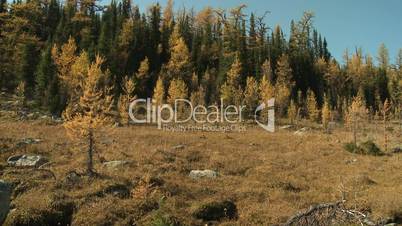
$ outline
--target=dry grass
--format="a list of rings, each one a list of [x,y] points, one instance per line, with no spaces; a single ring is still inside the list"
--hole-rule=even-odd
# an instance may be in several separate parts
[[[40,219],[40,214],[54,215],[55,203],[73,203],[75,209],[71,220],[74,225],[130,225],[134,223],[138,225],[165,225],[179,222],[184,225],[201,225],[205,224],[192,216],[193,212],[205,202],[230,199],[236,203],[238,212],[238,220],[219,222],[223,225],[269,225],[283,223],[291,216],[313,204],[334,202],[345,196],[348,207],[371,213],[373,219],[396,216],[402,217],[402,160],[402,155],[370,156],[353,154],[343,150],[343,144],[351,140],[351,134],[342,129],[337,129],[331,134],[325,134],[320,130],[314,130],[302,136],[294,135],[292,131],[281,130],[275,133],[269,133],[254,127],[243,133],[216,133],[198,132],[178,133],[162,132],[153,127],[134,126],[117,128],[110,136],[97,140],[95,159],[95,167],[101,176],[96,178],[79,177],[76,182],[66,181],[66,175],[71,171],[84,172],[86,153],[77,146],[71,143],[60,125],[50,125],[37,121],[22,122],[5,120],[0,122],[0,147],[11,146],[20,139],[30,137],[43,139],[43,142],[7,152],[0,152],[0,178],[15,184],[13,203],[15,209],[7,220],[6,224],[13,224],[22,220]],[[24,153],[38,153],[46,156],[52,161],[48,168],[56,175],[56,180],[44,171],[29,169],[18,169],[6,166],[6,160],[9,156]],[[191,180],[187,174],[193,169],[214,169],[220,174],[216,179]],[[101,161],[129,160],[130,164],[112,172],[101,166]],[[107,192],[109,188],[118,185],[126,186],[130,190],[129,197],[122,198]],[[402,144],[396,130],[391,137],[394,146]],[[186,147],[181,150],[175,150],[171,147],[182,144]],[[40,225],[41,221],[37,220],[29,225]],[[366,137],[373,135],[367,132]]]

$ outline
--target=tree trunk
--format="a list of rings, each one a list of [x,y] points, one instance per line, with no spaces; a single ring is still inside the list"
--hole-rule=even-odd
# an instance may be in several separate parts
[[[354,118],[353,125],[353,141],[356,148],[357,146],[357,125],[356,125],[357,123]]]
[[[91,130],[90,129],[88,138],[89,140],[88,154],[87,163],[87,171],[88,175],[92,175],[94,174],[93,167],[93,152],[94,144],[93,131]]]

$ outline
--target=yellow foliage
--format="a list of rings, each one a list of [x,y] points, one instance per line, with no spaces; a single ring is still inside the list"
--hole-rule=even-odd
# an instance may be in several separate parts
[[[277,67],[276,72],[277,78],[275,86],[275,98],[276,98],[275,102],[277,107],[278,107],[280,115],[284,115],[286,109],[289,105],[290,97],[292,89],[294,85],[294,83],[292,80],[292,70],[289,64],[289,60],[287,55],[283,54],[280,58],[277,63]]]
[[[322,122],[325,129],[329,128],[328,127],[328,123],[330,122],[331,118],[331,112],[328,101],[326,100],[324,103],[322,110]]]
[[[175,100],[180,99],[187,99],[188,95],[188,90],[186,85],[183,80],[179,79],[173,79],[170,84],[168,92],[168,103],[172,105],[176,104],[175,103]],[[180,102],[177,107],[177,112],[176,112],[179,117],[182,117],[184,114],[186,110],[186,107],[184,103]]]
[[[351,129],[353,133],[354,142],[355,146],[357,142],[357,133],[360,128],[358,127],[361,125],[365,123],[367,119],[368,115],[368,111],[363,100],[361,96],[357,95],[359,96],[354,97],[352,103],[349,107],[345,118],[345,122],[347,126]]]
[[[190,54],[186,44],[184,40],[181,36],[179,31],[179,27],[176,25],[172,35],[170,39],[170,48],[171,56],[169,61],[166,67],[168,74],[170,78],[178,77],[183,79],[187,81],[191,78],[187,77],[192,75],[189,74],[190,66]]]
[[[274,97],[275,89],[273,85],[271,83],[267,75],[264,75],[261,80],[259,86],[260,103],[261,102],[266,102],[270,99]]]
[[[315,95],[311,90],[308,90],[307,95],[307,112],[310,120],[317,122],[319,121],[320,117],[320,111],[319,111]]]
[[[244,102],[248,111],[249,114],[251,114],[255,109],[258,105],[258,84],[254,77],[248,77],[247,79],[246,86],[244,94]]]
[[[64,117],[65,121],[63,125],[67,131],[67,134],[73,139],[87,142],[85,146],[88,148],[87,170],[89,174],[93,174],[93,151],[95,143],[95,137],[101,133],[102,129],[107,128],[107,126],[112,124],[113,120],[111,116],[112,100],[112,96],[108,95],[110,88],[99,87],[99,84],[105,75],[101,69],[103,59],[97,56],[96,61],[89,66],[82,95],[79,100],[78,107],[77,109],[72,109],[72,106],[68,107],[64,113]]]
[[[136,74],[137,79],[141,80],[144,79],[148,78],[149,76],[149,62],[148,58],[145,58],[140,64],[140,66],[137,73]]]
[[[226,104],[234,104],[239,105],[241,102],[243,94],[243,91],[240,86],[240,78],[242,65],[238,56],[236,53],[236,57],[230,69],[227,74],[226,78],[226,82],[221,86],[221,97]]]
[[[188,90],[183,80],[179,79],[173,79],[170,84],[168,92],[168,103],[170,104],[174,104],[175,100],[178,99],[183,99],[187,98],[188,94]]]
[[[154,89],[153,99],[156,103],[156,105],[160,105],[164,103],[164,99],[165,93],[163,82],[160,76],[157,81],[156,85]]]
[[[77,57],[76,55],[77,47],[75,41],[72,37],[70,37],[67,43],[63,45],[62,46],[60,52],[59,51],[57,46],[55,45],[52,50],[52,56],[57,68],[59,78],[63,81],[66,86],[68,87],[70,83],[68,81],[73,77],[72,72],[72,67],[75,62]]]
[[[118,102],[118,109],[119,113],[122,123],[130,124],[129,123],[129,106],[131,102],[135,99],[134,93],[135,89],[135,82],[131,79],[126,76],[123,81],[122,88],[124,93],[120,95]]]

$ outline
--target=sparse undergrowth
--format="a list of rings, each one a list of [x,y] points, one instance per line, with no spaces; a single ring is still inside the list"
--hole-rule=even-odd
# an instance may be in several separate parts
[[[365,155],[382,156],[386,154],[380,150],[380,149],[373,141],[369,140],[360,144],[356,145],[353,143],[346,143],[344,146],[345,149],[350,152],[353,153]]]
[[[343,150],[340,140],[350,139],[350,134],[341,129],[336,130],[331,134],[323,134],[317,129],[298,136],[287,130],[281,130],[276,133],[268,133],[257,128],[250,128],[246,133],[164,133],[152,127],[119,127],[113,134],[97,143],[94,161],[98,176],[92,178],[85,175],[85,154],[65,138],[65,134],[59,125],[48,125],[37,121],[23,122],[1,121],[0,126],[0,139],[5,151],[0,152],[0,177],[13,185],[12,208],[5,225],[53,225],[57,222],[61,225],[152,225],[156,226],[179,225],[204,225],[211,222],[215,225],[272,225],[286,222],[290,217],[312,205],[339,200],[343,196],[347,201],[346,206],[371,215],[371,219],[377,221],[390,218],[389,222],[399,222],[401,217],[402,199],[399,194],[402,186],[397,173],[402,169],[399,154],[387,155],[381,158],[373,156],[382,153],[374,143],[366,142],[359,145],[359,152],[368,154],[354,156]],[[7,166],[6,161],[10,155],[33,154],[46,156],[51,162],[42,169],[22,168]],[[209,169],[217,172],[219,177],[194,179],[189,177],[190,170],[200,170]],[[18,147],[14,145],[28,137],[41,139],[41,142]],[[105,162],[123,160],[127,162],[115,168]],[[49,172],[55,174],[56,180]]]

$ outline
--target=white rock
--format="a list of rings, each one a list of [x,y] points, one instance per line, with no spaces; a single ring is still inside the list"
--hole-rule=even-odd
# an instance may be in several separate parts
[[[181,150],[185,148],[185,146],[183,145],[178,145],[171,148],[174,150]]]
[[[113,160],[115,161],[111,161],[105,162],[104,161],[103,166],[109,169],[116,169],[126,165],[130,163],[129,162],[125,160]]]
[[[282,129],[289,129],[293,127],[293,125],[285,125],[278,128]]]
[[[189,177],[193,179],[206,178],[216,178],[218,175],[219,174],[215,171],[211,170],[191,170]]]
[[[23,167],[38,167],[48,162],[48,160],[42,156],[38,155],[18,155],[16,156],[12,156],[8,158],[7,162],[10,166]]]
[[[306,132],[310,130],[310,128],[306,127],[304,127],[294,132],[295,135],[302,135],[306,133]]]

